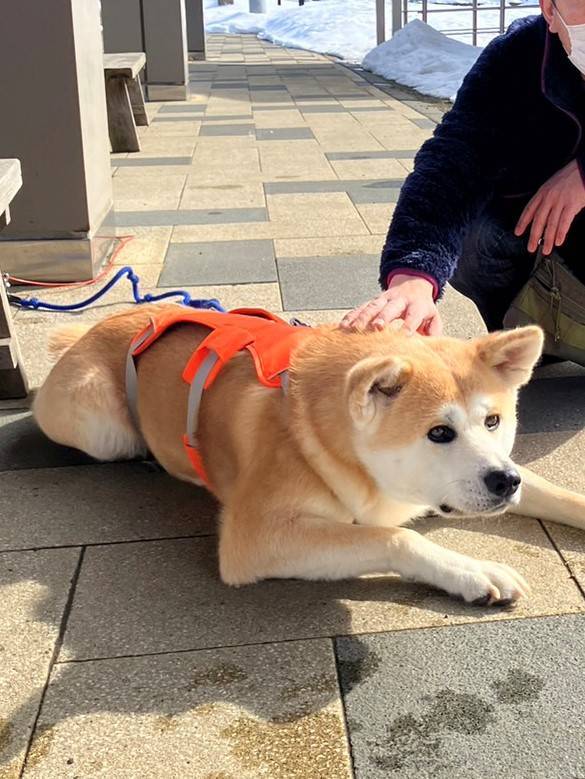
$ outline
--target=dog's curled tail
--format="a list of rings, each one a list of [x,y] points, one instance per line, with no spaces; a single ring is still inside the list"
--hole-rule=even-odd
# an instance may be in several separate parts
[[[48,345],[48,352],[51,360],[56,361],[71,347],[78,341],[91,329],[92,325],[87,323],[75,323],[62,326],[50,334]]]

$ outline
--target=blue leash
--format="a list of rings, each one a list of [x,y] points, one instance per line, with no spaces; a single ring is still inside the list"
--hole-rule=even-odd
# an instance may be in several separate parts
[[[171,298],[182,297],[181,304],[195,308],[211,309],[221,312],[226,312],[217,299],[193,299],[189,293],[183,290],[174,290],[155,295],[149,293],[141,295],[139,289],[139,278],[130,266],[124,266],[106,283],[104,287],[87,299],[74,304],[62,305],[45,302],[34,297],[28,298],[22,298],[13,294],[8,295],[10,303],[23,309],[34,310],[44,310],[60,312],[69,312],[81,310],[93,304],[107,293],[121,278],[126,277],[131,282],[134,301],[137,304],[156,302]]]

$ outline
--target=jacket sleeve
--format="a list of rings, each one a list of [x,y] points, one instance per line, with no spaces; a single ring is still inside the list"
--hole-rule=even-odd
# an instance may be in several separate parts
[[[505,146],[502,142],[504,120],[510,124],[510,114],[513,110],[508,99],[510,74],[505,62],[509,59],[505,38],[496,40],[486,48],[462,84],[453,107],[435,130],[433,137],[424,143],[415,159],[414,170],[405,181],[394,213],[382,255],[379,284],[386,289],[388,274],[402,268],[436,279],[440,292],[454,271],[466,227],[492,196],[503,165],[500,155]]]

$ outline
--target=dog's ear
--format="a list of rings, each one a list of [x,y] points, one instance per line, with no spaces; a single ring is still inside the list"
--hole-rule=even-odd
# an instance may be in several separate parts
[[[390,405],[402,390],[411,373],[411,366],[403,359],[396,357],[373,356],[362,359],[352,367],[347,376],[346,383],[346,391],[350,414],[357,426],[365,426],[373,419],[378,409]]]
[[[499,373],[502,379],[512,386],[518,387],[527,383],[531,376],[533,368],[541,354],[543,345],[543,332],[538,326],[528,326],[506,331],[498,332],[478,339],[478,353],[481,360]]]

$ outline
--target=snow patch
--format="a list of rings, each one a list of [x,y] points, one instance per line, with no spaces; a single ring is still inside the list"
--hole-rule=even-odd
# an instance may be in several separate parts
[[[432,27],[419,20],[414,20],[396,33],[392,39],[377,46],[366,55],[362,64],[365,69],[383,77],[413,88],[424,94],[440,98],[454,99],[464,77],[483,50],[447,37]]]

